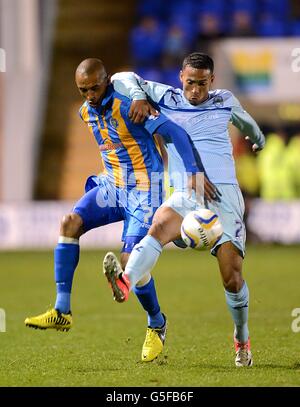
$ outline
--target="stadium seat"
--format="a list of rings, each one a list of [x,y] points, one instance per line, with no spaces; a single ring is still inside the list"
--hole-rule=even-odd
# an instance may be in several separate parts
[[[135,70],[136,73],[144,79],[145,79],[157,82],[163,82],[163,75],[161,70],[157,68],[144,68],[140,67]]]
[[[262,13],[266,13],[271,14],[276,18],[280,19],[281,20],[286,20],[289,16],[289,14],[291,9],[290,0],[261,0],[259,4],[260,12]]]
[[[212,0],[204,0],[200,2],[196,2],[196,12],[201,13],[215,13],[221,15],[226,11],[228,3],[226,1]]]
[[[231,12],[233,12],[237,10],[242,10],[247,11],[252,14],[255,14],[257,11],[258,5],[257,0],[231,0],[230,2],[229,0],[229,5]]]
[[[256,28],[256,32],[259,36],[266,37],[279,37],[287,35],[287,28],[285,22],[284,22],[280,20],[274,19],[269,16],[267,17],[262,19]]]
[[[194,41],[197,32],[194,20],[189,18],[185,15],[178,15],[176,16],[170,17],[169,24],[169,28],[174,25],[178,26],[183,31],[186,41],[190,42],[190,43]]]
[[[162,49],[162,39],[164,35],[164,28],[159,21],[151,16],[146,16],[141,20],[140,24],[133,29],[130,36],[130,42],[131,54],[134,61],[138,66],[143,65],[150,66],[148,65],[156,64],[159,59],[161,55]]]
[[[137,2],[137,12],[141,19],[145,16],[152,16],[156,18],[164,18],[166,15],[166,11],[167,13],[165,2],[164,2],[160,0],[144,0]]]
[[[165,69],[162,71],[163,83],[165,83],[176,88],[181,88],[182,86],[182,85],[179,78],[179,71],[178,67],[174,67],[176,68]]]
[[[293,21],[289,26],[289,34],[293,36],[300,36],[300,20],[296,20],[298,21]]]

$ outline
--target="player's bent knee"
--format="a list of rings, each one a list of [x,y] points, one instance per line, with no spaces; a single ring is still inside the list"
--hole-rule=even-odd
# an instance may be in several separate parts
[[[241,273],[235,273],[235,274],[230,277],[231,278],[225,279],[223,281],[223,285],[227,292],[228,291],[234,293],[235,293],[239,292],[242,287],[243,283],[243,281]]]
[[[81,234],[80,231],[82,227],[83,223],[82,219],[79,215],[75,213],[64,215],[61,221],[60,234],[67,237],[77,237]]]
[[[162,221],[155,221],[151,226],[148,233],[156,239],[160,241],[164,238],[165,231],[164,222]]]

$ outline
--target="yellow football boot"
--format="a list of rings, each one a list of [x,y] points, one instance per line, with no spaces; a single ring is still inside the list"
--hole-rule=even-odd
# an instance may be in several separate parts
[[[29,317],[25,319],[25,325],[32,328],[39,329],[55,329],[61,331],[68,331],[72,326],[72,317],[71,313],[69,314],[64,314],[53,308],[44,313],[34,317]]]
[[[143,345],[142,352],[142,362],[150,362],[157,358],[162,351],[164,346],[165,338],[166,340],[167,324],[166,317],[163,313],[165,320],[165,324],[160,328],[154,328],[148,327],[146,333],[146,337]]]

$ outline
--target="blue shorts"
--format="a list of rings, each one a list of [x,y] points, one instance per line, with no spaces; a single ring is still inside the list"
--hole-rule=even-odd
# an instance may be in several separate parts
[[[239,186],[234,184],[215,184],[215,185],[221,193],[220,202],[207,202],[206,207],[218,215],[224,231],[222,237],[211,250],[211,254],[215,255],[219,246],[226,242],[230,241],[239,251],[239,252],[243,258],[245,254],[246,231],[243,218],[245,209],[244,202]],[[180,215],[184,217],[191,211],[199,209],[205,206],[196,202],[194,195],[189,199],[186,192],[175,191],[163,204],[163,206],[167,206],[173,209]],[[184,247],[184,242],[180,239],[174,243],[180,247]]]
[[[124,221],[123,231],[121,240],[124,242],[122,252],[130,253],[135,245],[147,234],[152,222],[153,216],[155,212],[162,202],[163,194],[162,185],[158,185],[150,191],[140,191],[133,188],[129,189],[119,188],[109,181],[105,176],[99,177],[94,176],[88,178],[86,185],[86,194],[74,205],[73,212],[78,214],[82,218],[84,231],[85,232],[98,227],[120,221]]]

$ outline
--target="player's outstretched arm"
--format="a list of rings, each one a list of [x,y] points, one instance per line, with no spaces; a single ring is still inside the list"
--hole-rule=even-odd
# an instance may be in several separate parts
[[[265,144],[265,138],[257,123],[256,122],[249,113],[245,111],[236,98],[234,98],[235,103],[232,109],[231,121],[233,125],[239,129],[245,136],[246,134],[246,139],[252,141],[252,150],[255,152],[262,150]]]
[[[114,74],[111,78],[113,85],[115,90],[125,96],[133,100],[128,115],[132,122],[136,124],[143,123],[146,118],[152,115],[157,117],[159,114],[153,106],[147,100],[148,97],[155,102],[159,102],[166,92],[171,87],[166,85],[151,81],[146,81],[142,78],[133,72],[122,72]]]

